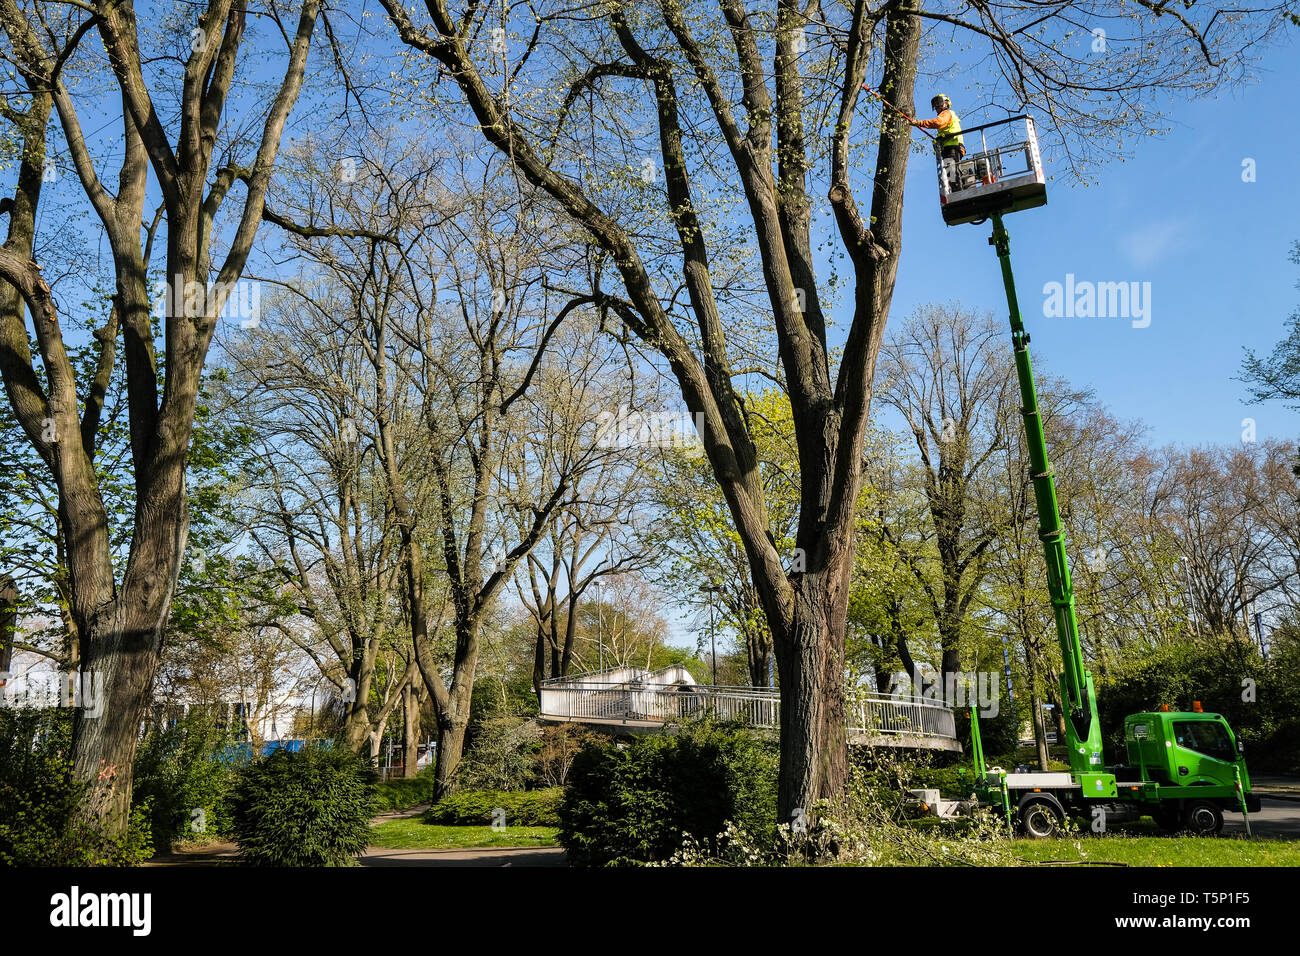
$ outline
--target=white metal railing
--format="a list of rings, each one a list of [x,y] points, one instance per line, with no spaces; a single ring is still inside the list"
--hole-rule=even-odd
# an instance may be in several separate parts
[[[541,718],[602,722],[617,721],[674,722],[710,713],[721,720],[739,720],[756,727],[777,729],[780,725],[780,697],[776,688],[709,686],[682,683],[668,684],[639,680],[615,681],[591,679],[605,674],[547,680],[541,687]],[[956,735],[953,711],[940,699],[869,694],[857,697],[850,705],[850,735],[890,735],[954,739]]]
[[[976,195],[1002,191],[1012,186],[1029,182],[1045,185],[1045,177],[1032,116],[1019,115],[961,130],[961,135],[966,141],[966,155],[959,160],[943,157],[936,141],[935,150],[941,197],[945,200],[960,201]]]

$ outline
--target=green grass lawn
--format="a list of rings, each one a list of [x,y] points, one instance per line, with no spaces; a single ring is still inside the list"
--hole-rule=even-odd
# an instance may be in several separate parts
[[[1011,852],[1027,862],[1060,861],[1070,863],[1120,863],[1132,866],[1173,867],[1237,866],[1261,867],[1300,866],[1300,842],[1269,839],[1173,837],[1113,833],[1105,836],[1042,840],[1016,839]]]
[[[456,849],[506,847],[546,847],[557,846],[556,829],[548,827],[531,827],[511,826],[497,831],[490,826],[448,826],[425,824],[418,816],[387,821],[371,828],[371,843],[375,846],[393,849]]]

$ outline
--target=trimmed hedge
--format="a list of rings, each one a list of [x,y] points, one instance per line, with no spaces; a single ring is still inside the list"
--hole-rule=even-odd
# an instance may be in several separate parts
[[[402,811],[421,804],[431,802],[433,794],[433,778],[431,770],[426,768],[413,778],[393,778],[378,784],[376,788],[375,804],[376,812]]]
[[[425,823],[443,825],[489,825],[495,822],[497,808],[505,810],[505,826],[539,826],[556,827],[560,825],[558,810],[562,796],[562,789],[557,787],[528,791],[505,792],[501,791],[465,791],[451,794],[425,812],[423,819]]]
[[[346,866],[369,845],[375,773],[360,757],[346,750],[311,747],[297,752],[280,749],[263,759],[240,769],[230,797],[233,833],[247,863],[262,866]]]
[[[737,824],[761,845],[775,837],[778,750],[775,742],[742,727],[706,721],[685,726],[677,736],[639,736],[623,744],[587,747],[578,755],[568,776],[560,811],[560,842],[565,846],[571,864],[579,866],[633,865],[666,860],[681,848],[687,833],[709,849],[716,849],[717,839],[729,822]]]

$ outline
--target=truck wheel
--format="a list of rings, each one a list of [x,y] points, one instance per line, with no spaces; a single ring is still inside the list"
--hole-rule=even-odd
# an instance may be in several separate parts
[[[1222,829],[1224,820],[1222,810],[1214,804],[1208,801],[1201,800],[1192,802],[1188,805],[1184,814],[1184,826],[1192,835],[1201,836],[1210,836],[1217,835]]]
[[[1045,802],[1040,801],[1026,804],[1020,811],[1020,830],[1026,836],[1033,839],[1043,839],[1058,836],[1062,820],[1056,808]]]

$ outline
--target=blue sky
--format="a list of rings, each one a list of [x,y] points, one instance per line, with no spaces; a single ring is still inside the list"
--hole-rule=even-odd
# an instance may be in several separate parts
[[[1266,354],[1284,334],[1284,321],[1300,304],[1300,270],[1286,258],[1300,231],[1300,125],[1294,121],[1294,95],[1300,88],[1300,62],[1291,43],[1273,48],[1260,64],[1258,82],[1212,99],[1173,104],[1167,136],[1143,138],[1127,162],[1114,161],[1096,170],[1094,186],[1048,182],[1048,206],[1007,216],[1020,303],[1031,335],[1034,360],[1079,386],[1090,386],[1119,418],[1144,420],[1154,445],[1240,442],[1243,417],[1255,418],[1258,438],[1300,439],[1300,415],[1277,404],[1247,405],[1245,385],[1237,381],[1244,345]],[[910,164],[902,256],[891,318],[895,323],[924,302],[955,299],[1005,320],[1006,306],[988,224],[945,227],[938,209],[933,165],[923,158]],[[1120,318],[1044,318],[1043,284],[1064,281],[1068,272],[1079,280],[1151,282],[1150,327],[1138,328]],[[1255,159],[1255,182],[1242,182],[1242,161]],[[985,121],[977,115],[963,114],[967,127]]]

